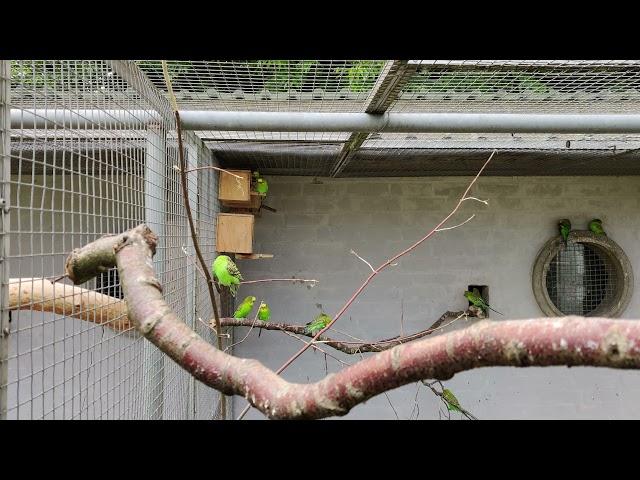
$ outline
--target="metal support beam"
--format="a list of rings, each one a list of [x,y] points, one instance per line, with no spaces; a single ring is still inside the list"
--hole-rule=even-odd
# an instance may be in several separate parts
[[[206,111],[184,111],[180,113],[184,130],[246,131],[332,132],[395,133],[580,133],[588,134],[623,133],[640,133],[640,114],[533,114],[519,113],[515,114],[495,113],[385,113],[379,114],[355,113]],[[11,127],[28,129],[52,126],[55,122],[68,128],[93,128],[98,122],[130,122],[132,128],[142,127],[156,118],[151,112],[140,111],[62,110],[31,110],[11,109]]]
[[[403,86],[407,81],[417,70],[416,66],[408,65],[408,61],[398,60],[393,60],[387,62],[373,88],[371,96],[365,111],[366,113],[375,114],[380,114],[385,112],[397,97]],[[334,165],[332,166],[330,176],[335,177],[341,173],[354,156],[357,151],[367,138],[369,134],[361,132],[353,132],[345,143]]]
[[[183,121],[190,130],[267,131],[334,132],[346,131],[412,133],[595,133],[640,133],[640,114],[595,114],[591,115],[573,114],[495,114],[441,113],[386,113],[378,115],[363,113],[290,113],[268,112],[193,112],[184,112]]]
[[[70,129],[89,129],[98,126],[108,126],[116,124],[120,127],[125,126],[132,128],[142,128],[150,122],[160,121],[160,117],[156,112],[143,110],[128,110],[114,109],[110,110],[88,109],[78,109],[74,110],[54,107],[46,109],[11,109],[11,129],[39,129],[59,127],[64,127]]]
[[[165,254],[165,214],[167,207],[165,179],[166,173],[166,146],[164,132],[160,125],[152,126],[148,130],[145,158],[145,221],[158,236],[160,242],[153,260],[155,269],[160,279],[166,268],[164,260]],[[145,419],[163,419],[164,371],[165,355],[154,345],[150,342],[143,342],[144,392]]]
[[[0,420],[6,419],[8,412],[8,374],[9,340],[10,328],[8,282],[9,284],[9,236],[10,220],[9,216],[10,184],[10,138],[9,131],[10,117],[9,113],[10,93],[10,60],[0,60]]]
[[[375,133],[379,132],[402,133],[596,133],[640,133],[640,114],[511,114],[463,113],[387,113],[379,114],[357,113],[312,113],[250,112],[186,111],[180,114],[185,128],[193,130],[246,131],[342,132],[358,132]]]

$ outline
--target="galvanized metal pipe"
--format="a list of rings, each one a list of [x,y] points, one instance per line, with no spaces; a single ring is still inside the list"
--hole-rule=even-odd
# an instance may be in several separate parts
[[[46,109],[11,109],[10,118],[12,129],[38,129],[60,127],[71,129],[85,129],[115,125],[121,128],[124,124],[133,128],[153,122],[159,121],[160,117],[156,112],[149,110],[130,110],[114,109],[110,110],[90,109],[81,109],[73,110],[53,107]]]
[[[379,114],[355,113],[241,112],[215,111],[183,111],[181,115],[183,127],[189,130],[326,132],[347,132],[438,133],[640,133],[640,114],[503,114],[481,113],[387,113]]]
[[[184,130],[304,132],[345,132],[436,133],[640,133],[640,114],[540,114],[470,113],[387,113],[377,114],[359,113],[243,112],[225,111],[184,111],[180,113]],[[40,128],[64,125],[68,128],[93,128],[97,125],[128,124],[133,127],[143,125],[158,120],[158,114],[152,111],[98,110],[71,110],[39,109],[33,110],[11,109],[11,128]]]

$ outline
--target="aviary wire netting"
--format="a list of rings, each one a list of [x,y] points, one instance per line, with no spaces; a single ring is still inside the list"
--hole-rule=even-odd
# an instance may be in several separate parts
[[[549,297],[556,307],[564,314],[573,315],[587,316],[599,309],[605,308],[615,298],[617,286],[615,266],[610,259],[608,255],[597,246],[584,243],[575,242],[561,248],[550,263],[546,278],[546,285]]]
[[[180,183],[175,120],[167,99],[131,61],[20,60],[0,62],[0,98],[2,186],[9,195],[10,210],[3,213],[0,245],[8,261],[2,262],[2,324],[8,333],[0,336],[0,417],[11,419],[209,419],[218,416],[220,394],[193,378],[118,318],[98,324],[103,307],[93,309],[74,291],[69,280],[61,280],[54,301],[66,302],[67,308],[48,312],[38,296],[45,285],[37,279],[50,279],[64,272],[65,257],[73,250],[104,235],[118,233],[145,222],[160,236],[154,263],[168,304],[186,323],[215,344],[211,330],[205,325],[213,315],[205,281],[197,273]],[[216,171],[200,170],[189,175],[188,188],[203,254],[208,263],[215,259],[215,222],[218,211]],[[191,133],[184,136],[188,166],[217,165],[212,153]],[[106,294],[114,304],[121,296],[119,279],[114,269],[79,287]],[[43,125],[34,125],[29,114],[36,110],[36,121],[56,117]],[[8,292],[17,292],[10,311]],[[154,122],[145,121],[144,114],[153,114]],[[69,112],[80,112],[79,118],[70,119]]]

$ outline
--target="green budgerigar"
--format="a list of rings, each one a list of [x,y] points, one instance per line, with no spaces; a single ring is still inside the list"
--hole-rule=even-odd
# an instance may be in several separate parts
[[[598,235],[602,235],[606,236],[606,234],[602,226],[602,221],[599,219],[594,219],[589,222],[589,230],[595,234]]]
[[[258,312],[258,319],[264,322],[268,322],[270,318],[270,311],[269,307],[265,302],[261,302]]]
[[[266,180],[265,179],[260,177],[261,178],[257,178],[256,183],[256,191],[261,194],[266,194],[268,190],[268,184]]]
[[[260,320],[264,322],[268,322],[270,319],[270,310],[268,305],[263,301],[262,301],[259,307],[258,312],[257,318]],[[262,329],[260,329],[258,336],[259,338],[261,333]]]
[[[254,303],[257,297],[254,296],[247,296],[240,305],[239,305],[234,314],[234,318],[245,319],[249,315],[253,308]]]
[[[447,409],[450,411],[456,411],[461,412],[461,407],[459,402],[451,390],[447,389],[443,389],[442,393],[442,397],[445,401],[447,405]]]
[[[475,287],[473,292],[465,291],[464,295],[472,304],[481,309],[486,314],[488,309],[489,309],[503,316],[503,314],[494,309],[488,304],[485,301],[480,294],[480,292]]]
[[[567,219],[563,219],[558,223],[560,234],[565,244],[566,247],[568,243],[568,237],[571,231],[571,222]]]
[[[312,335],[314,335],[318,332],[323,329],[332,321],[331,317],[322,312],[313,320],[305,325],[305,333]]]
[[[229,287],[232,294],[235,297],[240,284],[243,278],[234,262],[227,255],[219,255],[214,261],[212,266],[214,275],[221,285]]]

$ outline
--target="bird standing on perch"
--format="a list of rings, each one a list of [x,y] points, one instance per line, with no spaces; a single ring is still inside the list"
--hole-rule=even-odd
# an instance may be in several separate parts
[[[256,181],[256,191],[261,194],[266,194],[268,190],[268,184],[266,180],[262,178],[258,178]]]
[[[305,333],[312,335],[314,335],[318,332],[326,327],[330,323],[332,319],[322,311],[313,321],[309,322],[305,325]]]
[[[571,231],[571,222],[567,219],[563,219],[558,223],[560,234],[563,239],[565,246],[569,245],[568,244],[568,237]]]
[[[498,314],[503,315],[502,313],[492,308],[489,304],[485,302],[477,288],[474,288],[473,292],[465,291],[464,296],[475,306],[479,308],[486,314],[488,309],[493,311]]]
[[[238,307],[234,314],[234,318],[243,319],[249,315],[253,308],[254,303],[257,297],[254,296],[247,296],[243,301]]]
[[[262,300],[258,310],[258,316],[257,314],[258,319],[264,322],[268,322],[270,318],[270,310],[267,304],[263,301]],[[260,329],[258,336],[259,338],[261,333],[262,329]]]
[[[607,236],[602,226],[602,221],[599,219],[594,219],[589,222],[589,230],[595,234],[598,235],[602,235]]]
[[[231,294],[235,297],[240,284],[243,278],[234,262],[227,255],[219,255],[214,261],[212,267],[214,275],[218,280],[221,285],[229,287]]]

